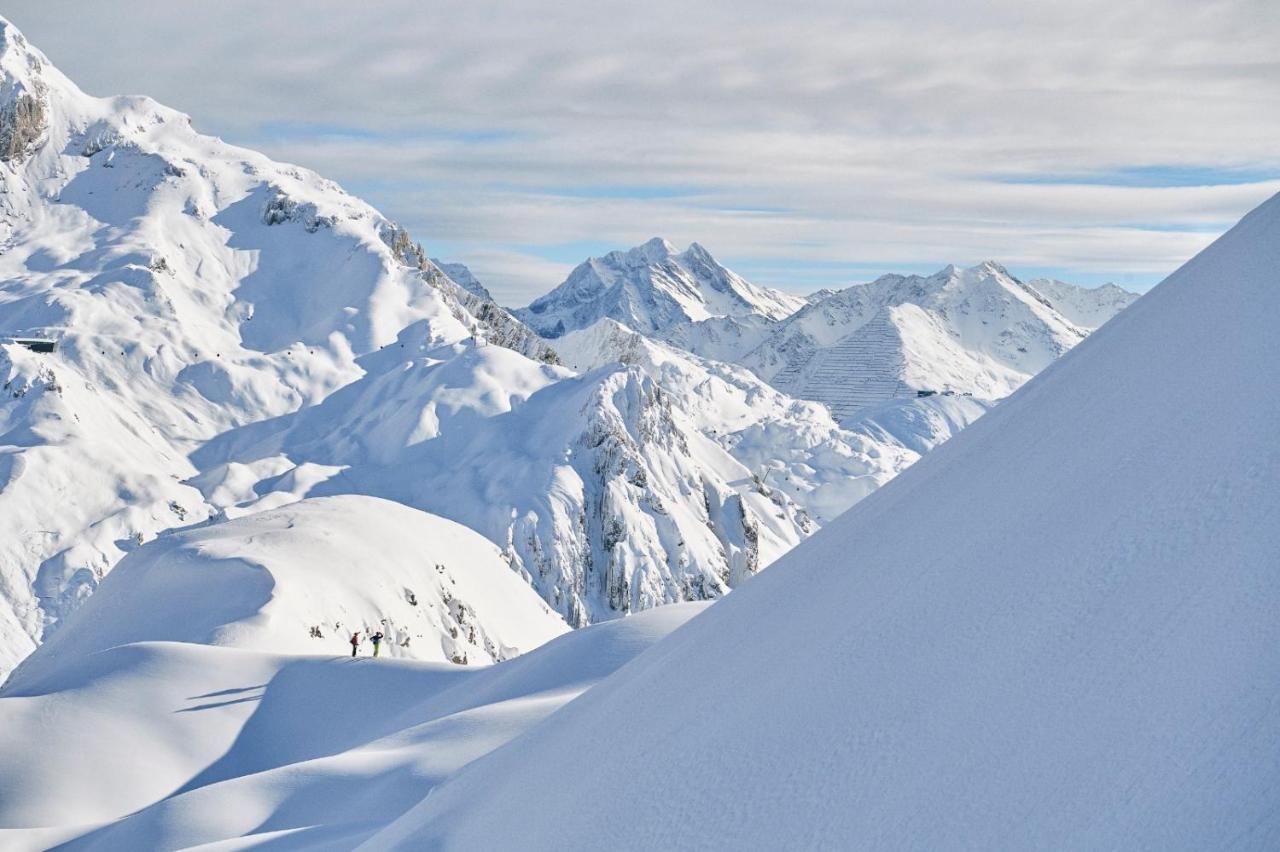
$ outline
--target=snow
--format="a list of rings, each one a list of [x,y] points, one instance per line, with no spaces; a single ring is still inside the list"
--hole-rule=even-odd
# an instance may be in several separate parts
[[[642,333],[672,333],[705,323],[717,326],[723,320],[747,322],[782,319],[800,308],[805,300],[782,292],[753,285],[719,264],[706,249],[694,242],[683,253],[658,237],[625,252],[613,251],[601,258],[591,258],[579,265],[561,285],[515,314],[545,337],[554,338],[573,330],[584,328],[608,317]]]
[[[57,352],[43,354],[0,343],[0,677],[58,630],[128,552],[172,529],[248,516],[315,496],[358,493],[389,498],[462,523],[482,534],[575,626],[667,602],[720,596],[880,485],[986,408],[986,401],[945,405],[905,400],[894,410],[841,429],[823,407],[778,393],[733,363],[805,304],[803,299],[755,286],[720,265],[697,243],[682,252],[661,240],[589,261],[544,301],[543,318],[572,314],[592,343],[572,342],[582,376],[562,367],[555,350],[493,301],[463,265],[433,263],[404,230],[321,176],[196,133],[186,116],[143,97],[96,98],[85,95],[5,23],[0,54],[0,183],[0,338],[56,338]],[[608,317],[624,317],[660,339],[620,371],[630,345]],[[936,372],[953,353],[941,345],[919,355]]]
[[[1111,282],[1095,288],[1084,288],[1054,279],[1034,279],[1026,283],[1028,287],[1047,301],[1053,309],[1079,328],[1094,330],[1137,299],[1137,294],[1127,291]]]
[[[917,459],[920,453],[905,444],[924,444],[913,436],[899,436],[882,427],[873,437],[870,429],[859,432],[841,429],[823,406],[783,395],[745,368],[704,358],[634,332],[607,318],[590,327],[558,338],[555,344],[566,365],[583,371],[618,362],[641,369],[680,403],[679,408],[696,429],[713,440],[769,488],[783,492],[820,525],[833,519]]]
[[[223,511],[249,512],[263,500],[296,500],[295,482],[302,471],[338,471],[325,477],[312,476],[306,494],[364,493],[383,497],[456,520],[499,544],[513,565],[574,627],[669,602],[720,596],[799,541],[808,529],[803,509],[782,495],[772,496],[753,486],[750,471],[702,433],[643,371],[613,364],[574,378],[564,368],[539,365],[507,350],[466,344],[461,353],[415,352],[365,358],[368,374],[318,406],[228,433],[194,455],[205,470],[226,472],[201,482],[210,501],[239,500]]]
[[[168,533],[129,554],[67,622],[76,629],[59,630],[11,675],[19,685],[55,660],[79,658],[133,641],[159,640],[263,649],[300,654],[342,650],[353,631],[385,633],[387,655],[443,662],[488,662],[510,658],[568,629],[512,570],[497,547],[462,525],[377,498],[345,495],[299,502],[236,519]]]
[[[432,262],[453,281],[470,293],[486,300],[492,300],[491,294],[475,276],[467,266],[461,263],[447,263],[432,257]]]
[[[458,774],[366,848],[723,848],[949,846],[984,848],[1272,848],[1280,843],[1279,776],[1280,594],[1275,557],[1280,551],[1280,457],[1273,438],[1280,402],[1264,390],[1280,349],[1273,322],[1280,310],[1280,201],[1277,196],[1016,394],[734,593],[543,724]],[[583,804],[605,795],[611,819]]]
[[[350,848],[410,808],[458,769],[534,726],[696,614],[702,605],[686,604],[572,632],[518,658],[491,666],[465,667],[404,659],[280,654],[268,647],[228,647],[142,639],[86,656],[47,656],[39,677],[9,682],[0,694],[0,838],[6,848],[44,848],[67,841],[75,848],[181,848],[226,840],[232,849],[270,842],[290,848]],[[28,733],[37,727],[60,731],[59,736],[32,740]],[[78,619],[59,636],[86,626]]]
[[[0,690],[0,845],[30,848],[328,847],[608,848],[970,845],[984,847],[1277,846],[1277,686],[1277,402],[1268,395],[1280,250],[1278,198],[1077,349],[1075,345],[1134,298],[1118,288],[1020,281],[994,263],[795,297],[749,284],[693,243],[684,253],[662,240],[588,261],[522,314],[554,340],[554,349],[494,302],[463,265],[433,263],[405,231],[322,177],[196,133],[187,117],[144,98],[90,98],[0,20],[0,677],[17,665]],[[352,629],[389,634],[381,659],[350,659],[346,639]],[[26,336],[57,340],[53,354],[7,342]]]
[[[770,327],[758,345],[741,357],[741,362],[788,394],[827,403],[838,421],[848,421],[866,408],[899,399],[910,399],[922,392],[972,396],[990,402],[1005,397],[1137,297],[1112,285],[1092,291],[1061,282],[1039,282],[1040,289],[1020,281],[994,262],[962,270],[950,266],[929,277],[890,275],[818,298],[789,318]]]
[[[188,456],[205,442],[229,430],[316,404],[364,374],[361,358],[401,345],[406,331],[438,348],[475,338],[514,349],[539,362],[554,362],[554,353],[498,306],[464,290],[437,269],[396,225],[320,176],[194,132],[187,117],[143,97],[93,98],[80,91],[7,23],[0,21],[0,132],[11,141],[0,177],[0,338],[44,337],[58,340],[56,353],[38,354],[7,343],[0,350],[0,677],[55,630],[131,547],[167,529],[204,521],[220,511],[187,482],[218,475],[196,469]],[[306,491],[295,476],[295,499]]]

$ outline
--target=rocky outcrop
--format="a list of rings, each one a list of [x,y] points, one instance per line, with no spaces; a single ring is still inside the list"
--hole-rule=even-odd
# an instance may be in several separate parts
[[[0,106],[0,162],[21,162],[43,139],[47,126],[47,109],[42,99],[35,95],[23,92]]]

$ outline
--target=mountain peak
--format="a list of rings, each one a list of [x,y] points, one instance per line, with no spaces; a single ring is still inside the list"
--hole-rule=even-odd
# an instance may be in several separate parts
[[[631,250],[628,254],[637,255],[652,263],[661,262],[678,253],[677,247],[662,237],[653,237],[641,245]]]
[[[20,161],[42,141],[48,126],[48,88],[42,77],[46,62],[27,42],[17,29],[0,18],[0,162]]]
[[[563,283],[516,314],[545,337],[557,337],[569,331],[584,328],[607,316],[645,335],[666,334],[677,326],[723,318],[768,322],[789,316],[806,303],[799,297],[753,285],[719,264],[703,246],[694,242],[681,254],[671,242],[657,236],[628,251],[616,251],[588,260],[576,267]]]

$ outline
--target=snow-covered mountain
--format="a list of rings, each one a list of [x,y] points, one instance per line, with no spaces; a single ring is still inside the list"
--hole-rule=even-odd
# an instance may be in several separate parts
[[[166,529],[205,520],[214,510],[187,480],[199,473],[187,456],[203,442],[231,428],[312,405],[364,374],[356,359],[396,345],[405,327],[439,346],[478,337],[542,361],[555,361],[553,350],[496,304],[459,287],[429,261],[403,230],[322,177],[196,133],[187,117],[143,97],[96,98],[85,95],[7,23],[0,20],[0,479],[0,673],[8,669],[84,598],[126,551]],[[56,353],[36,353],[6,340],[28,337],[57,339]]]
[[[705,433],[674,396],[639,368],[612,364],[575,376],[564,368],[538,364],[500,347],[459,344],[439,351],[414,340],[407,350],[374,353],[360,360],[367,374],[316,406],[224,434],[192,456],[205,473],[194,482],[220,511],[233,516],[297,498],[299,480],[309,494],[364,493],[398,501],[462,522],[502,546],[509,560],[557,610],[577,626],[666,603],[718,597],[795,545],[813,526],[796,501],[753,482],[751,471]]]
[[[769,329],[761,342],[740,361],[787,394],[828,404],[838,421],[846,421],[877,404],[935,394],[969,396],[991,401],[1003,398],[1086,337],[1088,333],[1138,297],[1113,286],[1091,290],[1056,281],[1026,285],[997,264],[989,262],[966,270],[950,266],[931,276],[886,275],[870,283],[853,286],[820,298]]]
[[[782,561],[542,724],[446,782],[366,848],[377,849],[601,846],[615,849],[718,848],[1273,848],[1280,844],[1277,802],[1280,672],[1280,458],[1274,438],[1280,399],[1268,391],[1280,352],[1280,200],[1277,196],[991,413],[788,554]],[[584,805],[604,792],[611,803],[609,820]]]
[[[432,257],[431,262],[462,288],[472,294],[488,301],[492,301],[492,297],[489,292],[465,264],[453,262],[445,262]],[[1061,282],[1049,282],[1055,284]]]
[[[627,251],[615,251],[579,264],[562,284],[515,314],[546,338],[555,338],[608,317],[642,333],[664,339],[675,338],[701,354],[732,361],[728,355],[741,347],[740,338],[770,322],[789,316],[806,303],[799,297],[754,285],[717,263],[707,250],[695,242],[682,252],[663,239],[656,238]]]
[[[543,336],[556,341],[571,331],[587,329],[606,319],[703,358],[744,365],[788,395],[824,403],[839,421],[850,423],[886,403],[907,404],[906,420],[918,414],[907,401],[934,395],[973,397],[986,407],[1004,397],[1138,297],[1114,285],[1091,289],[1045,278],[1026,284],[992,261],[966,270],[950,266],[931,276],[888,275],[840,290],[822,289],[802,298],[753,286],[717,263],[696,243],[681,255],[667,242],[656,239],[637,248],[584,261],[561,285],[516,313]]]
[[[1267,450],[1280,404],[1257,390],[1280,353],[1272,319],[1280,309],[1280,197],[1274,198],[1118,319],[985,417],[720,603],[669,606],[575,631],[492,667],[278,653],[276,628],[310,605],[289,564],[290,521],[311,517],[324,529],[331,501],[310,501],[145,544],[0,691],[0,825],[17,848],[187,848],[205,845],[325,848],[723,848],[927,846],[1272,848],[1280,838],[1273,762],[1280,684],[1280,585],[1274,575],[1280,458]],[[156,587],[186,584],[187,599],[214,600],[237,631],[196,623],[174,629],[184,601],[168,596],[160,618],[146,610]],[[237,572],[289,582],[280,611],[255,620],[252,594],[226,601],[226,579]],[[238,555],[246,544],[269,566],[258,573]],[[1187,453],[1205,433],[1215,437],[1211,453]],[[209,571],[157,556],[186,552]],[[397,529],[373,529],[396,552]],[[363,511],[338,534],[356,537]],[[605,794],[611,818],[588,806]]]
[[[163,536],[127,556],[111,573],[112,581],[77,610],[78,629],[52,633],[41,654],[27,659],[14,674],[15,681],[38,675],[41,668],[139,641],[183,642],[291,654],[340,653],[353,633],[384,632],[386,656],[450,663],[497,662],[539,646],[570,629],[511,569],[498,547],[464,526],[395,503],[364,496],[345,495],[301,501],[224,522],[194,526]]]
[[[125,555],[166,532],[201,523],[219,524],[310,497],[354,493],[390,499],[464,523],[500,547],[508,564],[576,626],[665,603],[721,596],[914,460],[918,448],[839,431],[819,407],[786,399],[745,373],[674,352],[621,367],[600,338],[592,364],[576,376],[535,333],[493,302],[464,267],[449,266],[462,285],[426,257],[407,233],[328,180],[195,132],[186,117],[144,98],[87,97],[5,23],[0,55],[7,131],[0,264],[0,338],[55,338],[55,353],[0,343],[0,675],[49,638]],[[745,284],[695,247],[681,254],[650,244],[653,281],[684,277],[702,306],[763,324],[800,304]]]
[[[1113,283],[1108,283],[1095,288],[1086,288],[1054,279],[1034,279],[1026,283],[1028,288],[1036,293],[1052,308],[1076,326],[1090,331],[1095,330],[1137,299],[1138,295],[1126,290]]]

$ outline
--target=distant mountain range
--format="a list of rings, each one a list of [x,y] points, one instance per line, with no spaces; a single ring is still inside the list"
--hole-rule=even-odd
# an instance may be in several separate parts
[[[744,365],[786,394],[825,403],[839,421],[846,423],[882,403],[937,394],[967,396],[990,402],[1004,397],[1138,297],[1114,285],[1090,289],[1048,279],[1023,283],[994,261],[963,270],[950,266],[931,276],[889,275],[839,290],[821,290],[803,299],[751,284],[721,265],[698,243],[679,254],[669,242],[656,238],[636,248],[591,259],[578,266],[560,286],[514,313],[550,341],[608,318],[646,336],[704,357]]]

